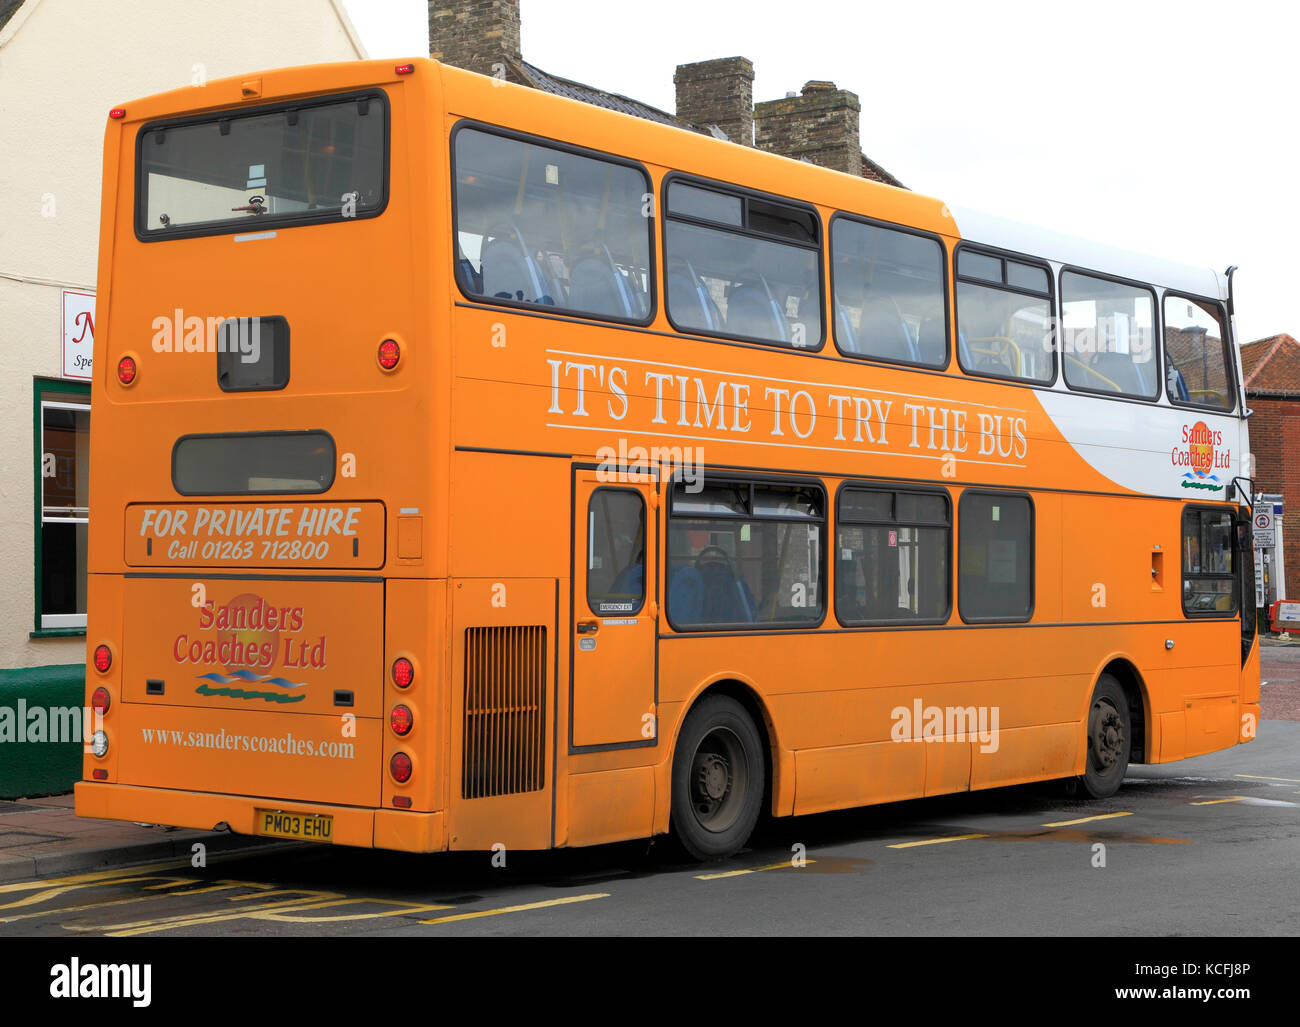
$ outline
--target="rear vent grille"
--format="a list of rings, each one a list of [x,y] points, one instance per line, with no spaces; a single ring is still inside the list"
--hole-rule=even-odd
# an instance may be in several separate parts
[[[544,784],[544,704],[546,681],[546,630],[543,626],[469,627],[465,642],[465,706],[462,796],[469,799],[541,790]]]

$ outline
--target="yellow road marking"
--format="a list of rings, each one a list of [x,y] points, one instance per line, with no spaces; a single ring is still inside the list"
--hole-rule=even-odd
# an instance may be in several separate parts
[[[714,880],[733,877],[771,870],[794,868],[794,864],[789,861],[782,862],[756,868],[740,869],[731,871],[700,875],[696,875],[697,880]],[[817,860],[805,860],[804,865],[812,865]]]
[[[888,848],[899,849],[975,839],[986,838],[988,834],[975,833],[963,835],[944,837],[889,845]]]
[[[1091,822],[1117,818],[1132,815],[1132,811],[1124,811],[1092,816],[1065,821],[1048,823],[1041,826],[1052,828],[1071,826]]]
[[[328,900],[313,904],[294,907],[295,911],[327,908],[348,905],[363,904],[392,905],[398,908],[382,912],[339,915],[317,917],[289,915],[277,912],[250,913],[248,918],[289,923],[317,923],[351,921],[411,914],[440,910],[455,907],[444,904],[434,904],[418,905],[396,900],[385,900],[362,898],[352,898],[340,901]]]
[[[1191,802],[1190,805],[1197,806],[1204,806],[1242,801],[1247,797],[1237,796],[1235,797],[1223,798],[1219,799]]]
[[[1242,774],[1233,775],[1238,778],[1284,782],[1293,783],[1300,783],[1300,778],[1276,777],[1258,775]]]
[[[54,886],[76,887],[97,883],[112,883],[124,874],[131,874],[130,880],[159,871],[191,866],[189,858],[134,867],[126,869],[120,868],[61,878],[46,878],[29,881],[0,885],[0,894],[48,888]]]
[[[453,915],[444,917],[420,921],[421,924],[438,924],[531,910],[610,897],[608,893],[593,893],[494,909]]]
[[[296,899],[271,901],[259,906],[248,906],[226,912],[214,910],[166,916],[125,923],[104,925],[64,925],[65,929],[81,933],[100,932],[112,937],[123,937],[245,918],[259,912],[277,912],[319,902],[325,899],[344,899],[344,895],[340,894],[299,889],[273,889],[248,895],[227,897],[227,901],[238,902],[250,899],[264,899],[274,895],[299,895]]]

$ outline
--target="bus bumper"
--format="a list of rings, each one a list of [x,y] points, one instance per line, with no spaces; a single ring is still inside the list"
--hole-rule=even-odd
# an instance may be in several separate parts
[[[234,833],[256,836],[259,809],[289,813],[326,815],[333,819],[332,844],[422,852],[443,851],[447,848],[443,812],[427,813],[339,806],[115,784],[81,781],[74,786],[75,810],[79,817],[152,823],[211,831],[224,822]]]

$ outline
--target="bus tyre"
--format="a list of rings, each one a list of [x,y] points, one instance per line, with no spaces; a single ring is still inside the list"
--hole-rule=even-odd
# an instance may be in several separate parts
[[[671,830],[687,853],[699,860],[721,859],[738,851],[748,839],[758,819],[763,799],[765,772],[762,741],[749,715],[737,701],[723,695],[705,697],[689,712],[679,737],[673,761],[671,804]]]
[[[1092,696],[1086,727],[1087,748],[1085,773],[1077,778],[1079,788],[1086,797],[1105,798],[1114,794],[1119,788],[1127,771],[1131,739],[1130,716],[1127,698],[1116,678],[1104,673],[1100,678]]]

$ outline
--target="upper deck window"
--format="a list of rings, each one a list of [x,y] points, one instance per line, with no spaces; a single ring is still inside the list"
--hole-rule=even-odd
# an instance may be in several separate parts
[[[1147,288],[1066,270],[1061,276],[1063,309],[1062,326],[1065,380],[1072,389],[1153,400],[1158,395],[1160,384],[1155,346],[1155,302],[1153,292]]]
[[[613,320],[646,323],[652,314],[651,234],[652,228],[650,181],[641,167],[597,156],[578,153],[538,141],[463,127],[454,134],[456,277],[465,295],[503,304],[537,306]]]
[[[1212,302],[1166,294],[1163,305],[1167,388],[1170,402],[1190,404],[1230,412],[1236,404],[1232,394],[1227,339],[1220,307]]]
[[[822,299],[820,269],[820,220],[811,209],[725,188],[672,180],[668,186],[665,226],[666,286],[669,318],[676,329],[801,348],[818,349],[823,339]]]
[[[836,216],[831,229],[834,305],[834,333],[839,350],[846,355],[940,368],[947,362],[948,352],[945,312],[944,249],[936,239]]]
[[[1055,378],[1051,281],[1046,267],[994,254],[978,252],[963,246],[957,253],[957,315],[959,364],[967,373],[1044,384]]]
[[[243,111],[232,111],[146,126],[140,133],[137,146],[138,165],[136,233],[144,241],[373,217],[383,211],[387,197],[388,107],[382,92]]]

